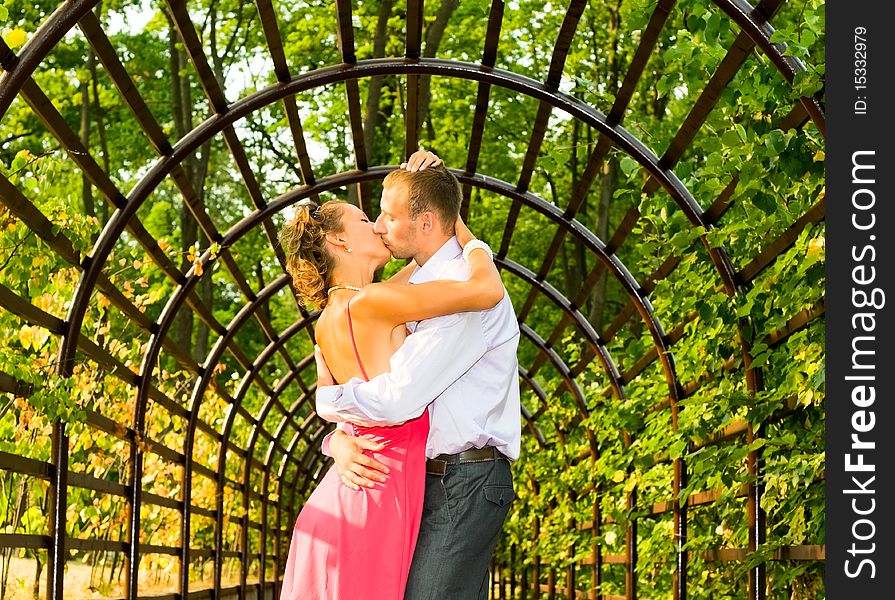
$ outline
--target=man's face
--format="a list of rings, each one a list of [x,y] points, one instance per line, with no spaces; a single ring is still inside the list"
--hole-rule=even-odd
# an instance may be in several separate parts
[[[380,205],[381,212],[375,223],[373,231],[381,236],[383,242],[396,259],[413,258],[418,252],[418,233],[416,219],[411,219],[409,212],[409,192],[405,185],[398,183],[383,189]]]

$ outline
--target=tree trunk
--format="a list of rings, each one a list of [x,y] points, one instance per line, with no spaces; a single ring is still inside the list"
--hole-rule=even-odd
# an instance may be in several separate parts
[[[208,326],[204,321],[198,320],[196,328],[196,334],[195,347],[193,355],[194,359],[199,363],[203,363],[208,353],[210,331]],[[214,299],[211,268],[209,269],[200,280],[198,285],[200,298],[204,305],[211,311]]]
[[[603,160],[600,172],[600,192],[594,226],[594,231],[601,240],[608,241],[610,209],[618,183],[618,165],[614,154],[610,153]],[[608,20],[603,26],[608,36],[608,53],[606,62],[607,68],[606,80],[608,90],[617,91],[619,83],[618,44],[621,0],[614,7],[610,7]],[[589,320],[598,333],[602,330],[606,305],[606,296],[607,274],[605,269],[600,275],[591,294]],[[596,33],[596,24],[591,21],[591,30]],[[596,34],[591,38],[596,40]]]
[[[384,80],[384,76],[377,75],[370,78],[363,121],[364,143],[366,154],[370,163],[375,164],[383,162],[383,158],[374,146],[376,138],[376,129],[379,122],[380,102]],[[385,56],[385,50],[388,39],[388,21],[392,12],[393,0],[383,0],[380,5],[373,45],[373,58],[381,58]]]
[[[89,88],[87,82],[81,82],[79,86],[81,98],[80,143],[89,151],[90,131],[90,105]],[[82,201],[85,214],[95,218],[96,213],[91,183],[85,171],[82,170],[81,182],[82,184]],[[89,51],[88,64],[94,59],[93,51]]]
[[[459,5],[459,0],[443,0],[438,10],[434,21],[427,27],[425,43],[422,53],[423,58],[432,58],[436,56],[447,25],[453,13]],[[418,110],[417,126],[425,122],[427,118],[429,105],[431,98],[431,76],[423,75],[420,79],[420,94]]]
[[[210,150],[211,146],[210,141],[203,144],[194,162],[190,178],[197,196],[197,202],[200,207],[204,207],[205,186],[210,158]],[[224,65],[218,47],[217,10],[213,7],[209,16],[209,41],[211,52],[212,69],[219,84],[223,89],[224,83]],[[195,344],[193,356],[201,364],[207,356],[209,347],[210,329],[204,321],[198,320],[196,324]],[[201,301],[209,310],[213,310],[214,298],[214,291],[212,271],[210,268],[202,277],[198,285],[198,293]],[[238,32],[238,26],[227,45],[226,54],[233,43]],[[204,246],[209,246],[212,241],[202,236]]]
[[[109,174],[110,170],[109,152],[104,121],[104,113],[101,107],[99,99],[97,67],[96,57],[92,49],[89,53],[88,67],[90,72],[93,101],[93,111],[97,128],[104,171]],[[109,221],[109,206],[108,202],[102,202],[100,206],[100,217],[103,224]],[[99,2],[95,10],[98,18],[102,10],[102,2]]]
[[[577,295],[585,278],[587,266],[585,257],[586,253],[583,243],[577,238],[569,236],[563,246],[564,279],[566,295],[570,300]],[[580,140],[580,123],[576,118],[572,125],[572,136],[569,163],[571,175],[571,189],[575,190],[580,185],[580,172],[578,157],[578,147]],[[577,218],[582,221],[587,209],[586,202],[583,202]],[[568,252],[570,246],[572,251]]]
[[[604,161],[601,170],[599,202],[595,227],[595,232],[600,239],[604,240],[608,239],[608,221],[610,207],[618,182],[618,164],[614,155],[608,155]],[[599,277],[591,296],[591,304],[589,320],[597,332],[602,331],[606,300],[606,288],[607,280],[605,269]]]
[[[191,128],[191,106],[188,79],[180,76],[180,71],[185,65],[185,58],[177,47],[178,37],[173,22],[169,18],[168,40],[169,44],[169,66],[171,73],[172,103],[172,118],[176,137],[181,140]],[[188,256],[189,250],[197,241],[198,228],[184,200],[179,210],[181,271],[187,272],[191,265]],[[175,343],[181,348],[190,353],[192,346],[193,315],[189,307],[183,305],[178,312],[173,324],[172,336]],[[193,181],[193,164],[192,157],[186,157],[181,165],[186,172],[189,180]]]

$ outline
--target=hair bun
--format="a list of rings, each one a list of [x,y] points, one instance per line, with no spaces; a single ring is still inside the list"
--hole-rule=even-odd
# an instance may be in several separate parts
[[[310,217],[314,219],[318,219],[320,214],[321,209],[321,205],[315,201],[309,198],[305,198],[295,204],[297,208],[306,208]]]

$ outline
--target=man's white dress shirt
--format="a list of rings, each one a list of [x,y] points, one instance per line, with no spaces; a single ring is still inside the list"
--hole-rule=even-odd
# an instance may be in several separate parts
[[[367,381],[355,377],[342,385],[320,387],[316,395],[316,410],[321,417],[332,422],[349,421],[363,425],[395,425],[419,416],[428,405],[430,425],[426,454],[428,458],[491,445],[513,461],[519,457],[521,438],[521,419],[517,351],[519,340],[519,326],[507,292],[495,308],[486,311],[458,313],[407,324],[412,333],[390,359],[390,371]],[[462,257],[462,249],[454,236],[409,278],[412,284],[444,279],[468,281],[470,275],[469,265]],[[328,435],[323,450],[328,453]]]

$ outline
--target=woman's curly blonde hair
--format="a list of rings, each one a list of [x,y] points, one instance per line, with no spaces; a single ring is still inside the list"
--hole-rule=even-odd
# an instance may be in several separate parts
[[[342,201],[329,201],[319,206],[311,200],[303,200],[296,205],[294,216],[283,226],[278,235],[280,244],[285,253],[287,272],[291,275],[296,291],[306,301],[321,309],[326,305],[328,297],[327,292],[331,282],[331,274],[336,260],[326,247],[326,233],[339,233],[343,232],[342,215]]]

